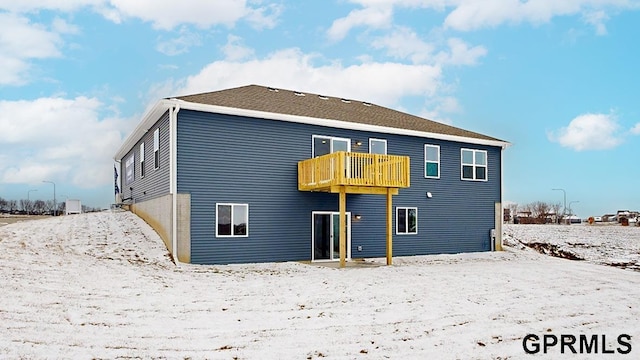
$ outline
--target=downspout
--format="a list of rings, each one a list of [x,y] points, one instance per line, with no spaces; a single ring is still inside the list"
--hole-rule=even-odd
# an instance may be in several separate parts
[[[500,203],[501,205],[499,210],[500,222],[498,228],[496,231],[496,239],[495,250],[499,251],[503,251],[502,242],[503,235],[504,213],[504,151],[508,145],[504,145],[501,147],[500,160]]]
[[[172,252],[174,263],[178,265],[178,244],[177,240],[178,232],[177,225],[178,227],[177,192],[177,115],[180,110],[180,106],[176,104],[169,108],[170,114],[170,193],[172,197]]]

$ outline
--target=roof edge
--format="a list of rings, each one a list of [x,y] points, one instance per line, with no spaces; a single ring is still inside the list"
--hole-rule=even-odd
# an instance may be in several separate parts
[[[114,161],[120,161],[160,118],[171,106],[177,105],[175,100],[170,100],[164,99],[157,102],[154,107],[147,111],[143,117],[143,119],[129,135],[124,141],[114,156]]]
[[[480,145],[497,146],[504,149],[512,144],[508,142],[500,140],[492,140],[427,132],[375,125],[366,124],[330,119],[268,112],[228,107],[190,102],[181,99],[171,98],[169,99],[177,104],[183,109],[230,115],[241,116],[307,124],[331,127],[354,130],[369,131],[400,135],[405,135],[474,144]]]

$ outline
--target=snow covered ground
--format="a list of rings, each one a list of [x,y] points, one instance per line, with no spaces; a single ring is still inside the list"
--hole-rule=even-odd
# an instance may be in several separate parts
[[[522,348],[522,338],[528,334],[581,334],[606,336],[606,349],[619,348],[616,338],[621,334],[631,334],[631,354],[613,354],[606,358],[638,358],[640,354],[640,272],[546,256],[533,251],[508,248],[506,252],[394,258],[394,265],[341,269],[294,263],[279,263],[219,266],[173,265],[159,237],[142,221],[128,212],[105,212],[18,223],[0,227],[0,358],[70,358],[269,359],[508,359],[531,358]],[[557,346],[546,355],[534,358],[598,358],[603,355],[561,355]],[[507,232],[520,239],[540,232],[507,227]],[[602,236],[594,230],[580,236]],[[383,259],[370,260],[383,264]]]
[[[506,225],[504,229],[505,236],[504,241],[508,245],[520,248],[524,245],[541,250],[546,253],[554,252],[559,255],[633,270],[640,271],[640,227],[602,224],[590,225],[582,224],[580,225]]]

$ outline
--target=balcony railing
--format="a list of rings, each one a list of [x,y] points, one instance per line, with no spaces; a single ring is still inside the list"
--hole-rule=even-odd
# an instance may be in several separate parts
[[[386,155],[346,152],[337,152],[298,162],[298,189],[304,191],[326,191],[333,186],[344,185],[348,186],[371,187],[404,188],[410,186],[410,158],[406,156]]]

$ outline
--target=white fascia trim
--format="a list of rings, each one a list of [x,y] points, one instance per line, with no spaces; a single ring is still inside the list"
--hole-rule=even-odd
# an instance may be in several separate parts
[[[169,100],[165,99],[161,100],[150,110],[146,113],[143,119],[125,141],[113,158],[120,161],[127,153],[171,106],[178,106],[183,109],[222,114],[258,118],[338,128],[391,134],[404,135],[481,145],[496,146],[503,148],[510,146],[509,142],[494,140],[489,140],[419,131],[358,123],[336,120],[284,114],[204,104],[189,102],[173,98]]]
[[[126,139],[114,156],[114,160],[118,161],[122,159],[151,128],[172,105],[176,105],[175,101],[161,100],[151,109],[144,115],[143,119],[136,127]]]
[[[231,115],[282,121],[283,121],[346,129],[355,130],[420,137],[474,144],[481,145],[496,146],[504,148],[510,145],[510,143],[503,141],[478,139],[460,136],[442,134],[381,126],[349,122],[344,121],[283,114],[227,107],[187,102],[183,100],[170,99],[180,104],[181,108],[190,110]]]

